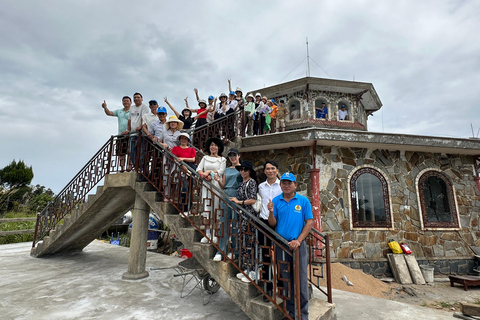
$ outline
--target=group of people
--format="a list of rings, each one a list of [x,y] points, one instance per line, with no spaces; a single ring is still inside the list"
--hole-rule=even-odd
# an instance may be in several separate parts
[[[239,152],[235,147],[228,150],[226,159],[222,156],[224,149],[223,142],[217,138],[211,138],[207,141],[205,150],[207,155],[203,157],[197,168],[197,172],[201,178],[209,181],[216,187],[224,190],[230,201],[240,206],[243,210],[260,219],[265,225],[269,226],[288,241],[290,253],[298,248],[300,263],[300,286],[302,310],[302,319],[308,319],[308,279],[307,275],[308,255],[305,240],[313,224],[313,217],[310,203],[307,198],[296,193],[297,184],[295,176],[287,171],[279,179],[279,165],[273,160],[267,160],[262,167],[267,180],[258,185],[257,173],[252,162],[247,160],[241,162]],[[220,199],[212,195],[210,190],[205,185],[202,191],[205,218],[213,221],[215,212],[224,212],[219,218],[218,234],[208,227],[205,231],[206,236],[201,239],[201,243],[209,244],[209,239],[218,245],[220,250],[214,255],[213,261],[222,261],[224,253],[231,252],[226,256],[233,261],[240,255],[241,267],[243,271],[237,274],[237,278],[244,282],[250,282],[249,278],[255,280],[259,278],[259,265],[255,265],[255,261],[259,261],[264,274],[263,279],[269,279],[266,286],[267,295],[273,298],[272,255],[272,239],[276,238],[270,231],[261,224],[257,225],[248,216],[238,217],[238,213],[225,203],[219,203]],[[290,298],[287,302],[287,309],[294,317],[293,273],[293,256],[285,253],[280,246],[276,246],[275,256],[288,264],[281,266],[279,272],[282,279],[288,279],[284,284]],[[253,205],[257,200],[257,192],[261,197],[262,201],[260,213],[255,212]],[[253,253],[257,244],[260,249],[260,260]],[[262,232],[256,232],[255,227],[261,228]],[[266,295],[263,300],[269,301]],[[241,221],[241,225],[237,225],[237,221]],[[238,243],[243,244],[239,249]],[[231,244],[230,251],[227,245]],[[255,234],[259,235],[257,240]]]
[[[328,109],[325,102],[322,102],[320,106],[315,108],[316,110],[316,118],[319,119],[324,119],[328,120]],[[339,111],[338,112],[338,116],[339,120],[345,121],[349,121],[349,117],[348,112],[346,106],[342,104]]]

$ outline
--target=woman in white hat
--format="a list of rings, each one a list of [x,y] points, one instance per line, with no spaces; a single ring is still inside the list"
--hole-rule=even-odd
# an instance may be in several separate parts
[[[160,143],[163,147],[167,149],[171,149],[174,147],[179,145],[179,141],[178,138],[181,132],[180,131],[183,127],[184,123],[175,116],[170,116],[165,123],[165,129],[162,133],[161,137],[159,139]]]
[[[176,156],[178,161],[183,161],[195,171],[197,167],[195,163],[196,161],[196,152],[195,148],[187,146],[191,139],[187,133],[183,132],[178,137],[180,145],[172,148],[172,153]],[[191,191],[192,181],[188,176],[184,176],[183,181],[181,193],[179,206],[182,212],[186,212],[189,211],[191,202],[192,194],[188,194],[190,189]],[[186,172],[188,172],[188,169],[182,165],[182,169]]]

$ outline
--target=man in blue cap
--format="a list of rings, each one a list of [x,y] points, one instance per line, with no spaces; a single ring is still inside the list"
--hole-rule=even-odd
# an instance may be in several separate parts
[[[309,233],[313,225],[313,217],[311,205],[307,198],[296,193],[297,184],[295,176],[291,173],[287,172],[281,176],[280,183],[282,194],[269,201],[268,206],[269,214],[268,221],[271,227],[279,234],[288,241],[289,249],[292,251],[297,250],[297,254],[299,261],[300,295],[301,315],[301,319],[308,320],[308,301],[309,297],[308,292],[308,257],[307,246],[304,240]],[[294,277],[294,269],[293,256],[286,254],[281,248],[277,246],[276,255],[277,263],[279,264],[280,276],[284,279],[288,279],[284,283],[285,293],[290,299],[286,301],[286,306],[289,313],[290,317],[295,318],[295,302],[294,295],[295,289],[293,285]]]

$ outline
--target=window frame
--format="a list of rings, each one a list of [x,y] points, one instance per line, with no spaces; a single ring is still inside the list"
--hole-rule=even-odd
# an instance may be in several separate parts
[[[416,180],[416,187],[418,203],[419,217],[422,230],[461,230],[459,212],[455,188],[455,186],[451,178],[447,174],[440,170],[435,168],[427,168],[418,173]],[[447,200],[448,198],[452,217],[452,222],[428,222],[428,217],[426,208],[423,184],[427,178],[432,176],[438,177],[443,181],[444,181],[447,187]]]
[[[352,171],[348,178],[348,189],[349,193],[348,196],[350,208],[350,230],[394,230],[393,211],[392,209],[391,192],[389,180],[385,174],[378,168],[370,165],[363,165]],[[383,196],[383,201],[385,210],[386,220],[381,222],[371,221],[358,221],[358,213],[356,207],[356,200],[352,196],[356,190],[356,183],[358,179],[363,173],[368,173],[372,174],[378,178],[382,184]]]

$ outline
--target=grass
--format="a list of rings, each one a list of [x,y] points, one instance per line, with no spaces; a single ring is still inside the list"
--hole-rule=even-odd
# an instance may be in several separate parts
[[[36,221],[28,221],[24,222],[10,222],[0,223],[0,231],[11,231],[16,230],[35,229]],[[0,244],[8,244],[13,243],[28,242],[33,241],[33,233],[31,234],[16,234],[10,235],[0,236]],[[5,214],[4,218],[21,218],[36,217],[37,214],[26,211],[10,211]]]

